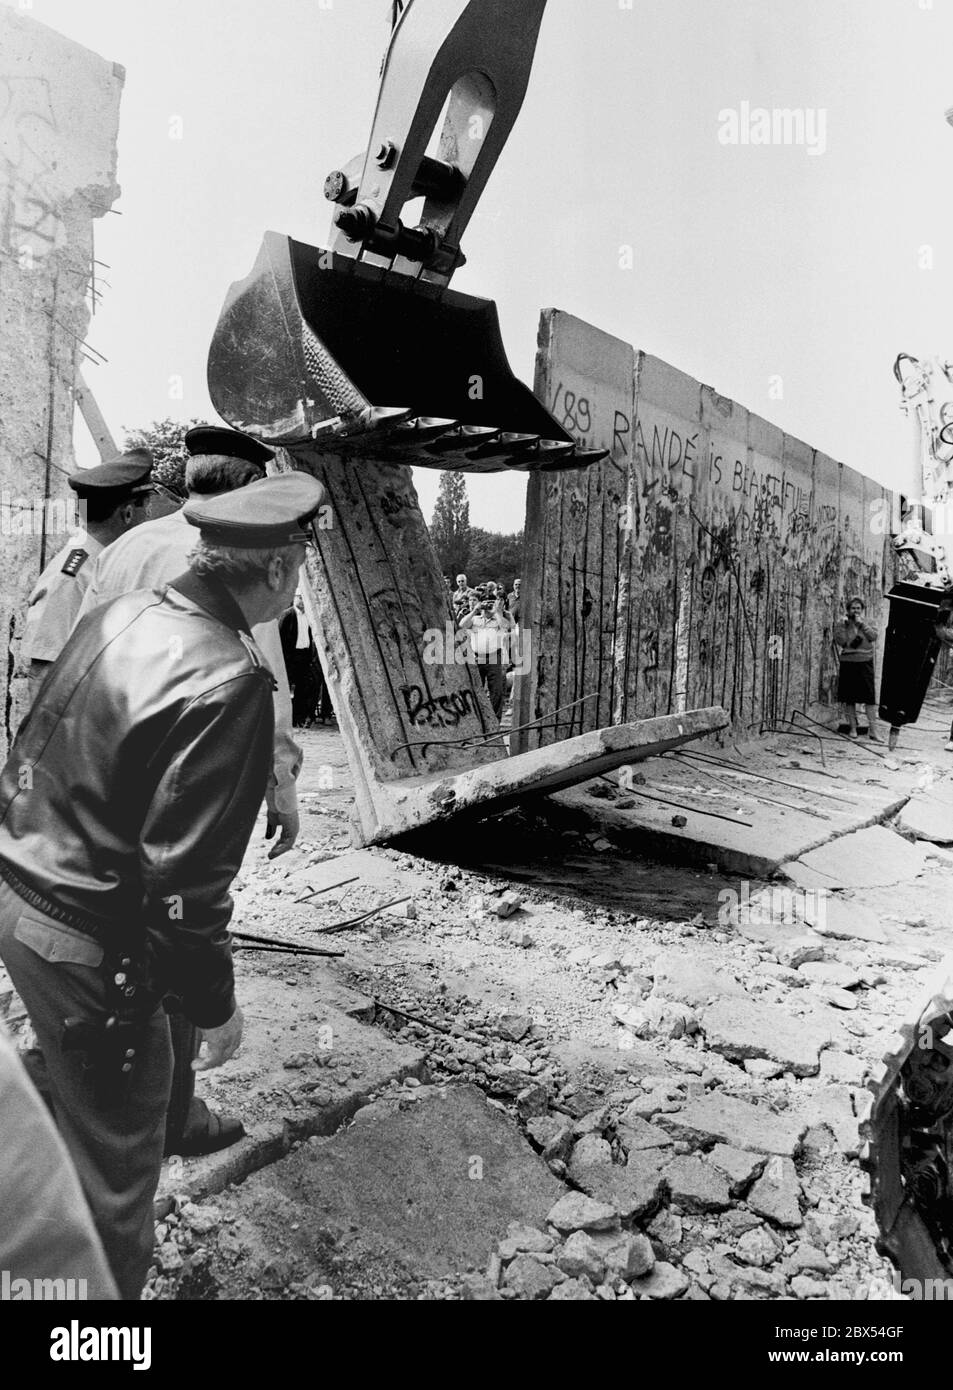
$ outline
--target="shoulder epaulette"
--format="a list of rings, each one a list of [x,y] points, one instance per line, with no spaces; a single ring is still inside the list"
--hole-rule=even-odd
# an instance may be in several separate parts
[[[84,549],[80,548],[76,548],[70,551],[62,567],[62,573],[74,578],[89,557],[89,553]]]
[[[237,635],[257,670],[261,671],[263,675],[271,684],[273,688],[277,690],[277,684],[268,665],[251,636],[239,630]]]

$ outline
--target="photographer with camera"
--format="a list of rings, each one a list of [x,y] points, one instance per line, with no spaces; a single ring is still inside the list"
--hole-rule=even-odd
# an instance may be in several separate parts
[[[505,608],[502,596],[497,591],[495,585],[480,585],[470,603],[470,612],[459,621],[459,629],[468,631],[475,660],[483,683],[487,690],[493,711],[497,719],[501,718],[507,694],[506,669],[509,659],[509,634],[516,626]]]
[[[856,707],[857,703],[863,703],[867,714],[869,739],[874,742],[882,742],[876,726],[877,708],[875,689],[873,646],[877,639],[877,630],[865,620],[865,603],[860,597],[852,597],[847,605],[846,617],[835,624],[833,632],[833,641],[839,649],[839,671],[837,697],[842,706],[844,719],[848,726],[849,737],[856,738],[858,733]]]

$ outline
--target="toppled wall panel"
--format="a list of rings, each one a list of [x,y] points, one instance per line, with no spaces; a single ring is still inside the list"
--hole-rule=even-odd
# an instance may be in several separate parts
[[[606,725],[721,704],[729,712],[735,737],[833,702],[838,672],[831,631],[850,594],[863,595],[873,624],[883,626],[893,556],[882,522],[891,513],[888,491],[659,360],[559,310],[541,316],[536,393],[579,443],[612,450],[608,459],[586,470],[531,476],[527,507],[527,552],[520,618],[532,641],[532,668],[520,681],[515,724],[542,719],[555,726],[517,736],[520,750]]]
[[[26,599],[44,563],[66,542],[69,525],[65,477],[72,467],[73,390],[77,363],[89,323],[88,282],[93,257],[93,220],[106,214],[116,196],[116,144],[123,70],[27,17],[0,6],[0,629],[3,655],[0,682],[0,750],[5,754],[25,689],[15,665]]]

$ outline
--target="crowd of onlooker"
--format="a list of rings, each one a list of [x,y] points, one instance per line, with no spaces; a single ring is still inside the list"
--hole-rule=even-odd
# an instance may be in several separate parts
[[[516,624],[519,620],[519,602],[520,578],[514,579],[509,592],[501,581],[488,581],[471,588],[466,574],[462,573],[456,576],[456,588],[451,587],[449,579],[445,580],[454,617],[458,627],[463,618],[481,606],[489,604],[491,608],[500,600],[504,611],[508,613]]]
[[[512,644],[516,639],[520,602],[519,596],[520,580],[515,578],[509,593],[501,581],[489,581],[471,588],[466,573],[457,574],[454,589],[446,579],[449,600],[457,630],[468,632],[474,660],[496,716],[502,716],[508,693],[507,673],[513,666]]]
[[[456,630],[468,633],[473,660],[497,717],[501,718],[509,691],[508,676],[514,669],[520,606],[520,579],[514,579],[509,591],[501,581],[488,581],[471,587],[466,574],[456,575],[456,588],[446,579],[447,596]],[[300,591],[278,624],[292,701],[293,726],[301,728],[334,720],[334,716],[327,684],[323,673]]]

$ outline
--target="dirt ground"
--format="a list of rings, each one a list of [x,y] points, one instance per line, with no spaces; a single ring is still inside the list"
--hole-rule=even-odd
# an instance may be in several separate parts
[[[890,1270],[875,1249],[875,1222],[861,1200],[867,1181],[858,1161],[869,1079],[947,948],[952,857],[928,843],[913,881],[846,893],[851,911],[877,917],[877,939],[809,934],[815,944],[798,960],[805,924],[727,918],[723,894],[740,889],[735,876],[640,858],[554,815],[517,811],[420,847],[350,851],[346,762],[336,730],[305,731],[302,833],[295,851],[271,863],[257,835],[236,887],[235,929],[313,945],[324,927],[402,897],[411,900],[324,941],[346,953],[333,961],[239,951],[239,998],[254,998],[240,1057],[206,1079],[211,1103],[255,1121],[284,1106],[285,1143],[273,1161],[225,1192],[183,1188],[160,1223],[157,1265],[147,1296],[166,1298],[832,1298],[891,1297]],[[359,1120],[376,1115],[375,1098],[404,1111],[468,1083],[475,1086],[568,1192],[601,1194],[607,1179],[634,1172],[647,1195],[622,1221],[623,1235],[650,1239],[656,1272],[617,1281],[579,1272],[560,1246],[515,1258],[488,1209],[483,1255],[449,1271],[402,1249],[400,1239],[369,1244],[331,1209],[321,1211],[303,1154],[330,1163]],[[750,1152],[758,1143],[681,1120],[700,1102],[742,1103],[743,1114],[782,1120],[799,1135],[789,1158],[759,1161],[740,1185],[714,1169],[723,1145]],[[755,1019],[750,1047],[718,1037],[712,1010],[723,990]],[[353,1056],[329,1057],[319,1034],[334,1010],[359,1021]],[[805,1064],[798,1038],[784,1051],[789,1025],[816,1042]],[[406,1053],[367,1061],[371,1037]],[[503,892],[518,892],[521,904],[509,917],[497,914]],[[536,1218],[533,1240],[566,1239]],[[370,1211],[395,1199],[381,1178]],[[296,899],[352,876],[356,881],[301,902]],[[776,1167],[777,1192],[764,1188]]]

